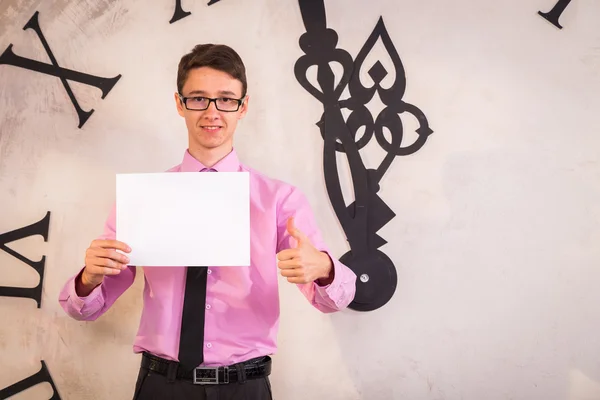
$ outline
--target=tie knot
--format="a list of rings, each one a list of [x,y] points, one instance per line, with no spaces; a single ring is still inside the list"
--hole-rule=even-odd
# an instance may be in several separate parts
[[[211,168],[204,168],[199,172],[218,172],[215,169]]]

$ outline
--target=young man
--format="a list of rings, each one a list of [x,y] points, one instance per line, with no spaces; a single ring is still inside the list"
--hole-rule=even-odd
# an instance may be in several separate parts
[[[238,122],[248,111],[247,87],[244,64],[237,53],[227,46],[207,44],[197,46],[179,62],[175,100],[178,113],[184,118],[188,131],[189,145],[180,164],[172,168],[169,172],[225,172],[246,171],[250,173],[251,231],[251,265],[247,267],[159,267],[145,268],[144,304],[138,333],[134,345],[134,353],[144,353],[133,399],[272,399],[268,376],[271,370],[271,356],[276,350],[276,339],[279,317],[278,272],[292,284],[296,284],[311,304],[321,312],[334,312],[346,307],[354,298],[356,276],[351,270],[329,255],[321,237],[308,202],[301,192],[291,185],[267,177],[239,163],[233,145],[233,136]],[[85,255],[85,267],[65,284],[59,298],[60,304],[69,315],[78,320],[94,320],[101,316],[133,282],[136,272],[125,254],[131,251],[127,244],[115,240],[115,210],[114,206],[105,224],[104,234],[92,242]],[[211,227],[198,226],[198,239],[210,233]]]

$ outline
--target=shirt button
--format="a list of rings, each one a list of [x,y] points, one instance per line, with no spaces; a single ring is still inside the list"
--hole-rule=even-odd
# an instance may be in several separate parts
[[[209,268],[207,271],[207,275],[208,273],[210,275],[212,272],[211,268],[210,270]]]
[[[207,310],[210,310],[211,309],[211,305],[209,304],[207,304],[206,307]]]
[[[208,348],[212,348],[212,344],[210,342],[206,344],[207,349]]]

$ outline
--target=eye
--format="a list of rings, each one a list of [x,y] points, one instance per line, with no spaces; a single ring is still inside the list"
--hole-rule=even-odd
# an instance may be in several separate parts
[[[191,98],[193,101],[202,102],[206,100],[206,98],[204,97],[193,97]]]
[[[234,102],[234,99],[228,98],[219,98],[220,102],[225,103],[225,104]]]

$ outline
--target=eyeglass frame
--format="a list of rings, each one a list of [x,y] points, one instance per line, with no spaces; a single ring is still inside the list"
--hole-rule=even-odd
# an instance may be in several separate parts
[[[239,99],[226,97],[211,98],[204,96],[194,96],[186,97],[179,93],[178,92],[178,97],[183,104],[186,109],[192,111],[204,111],[210,108],[210,104],[214,102],[216,110],[223,112],[237,112],[240,108],[244,101],[246,97],[246,95]],[[187,103],[187,99],[199,98],[197,97],[201,97],[208,100],[208,104],[206,108],[202,109],[192,109],[188,108]],[[228,99],[237,101],[238,105],[235,110],[222,110],[218,108],[216,100],[226,98]]]

